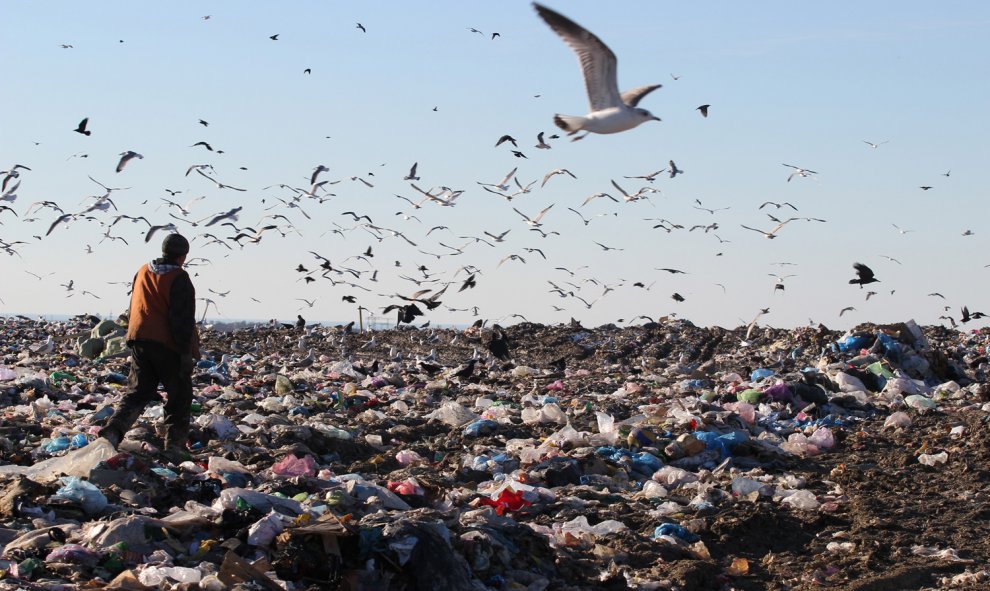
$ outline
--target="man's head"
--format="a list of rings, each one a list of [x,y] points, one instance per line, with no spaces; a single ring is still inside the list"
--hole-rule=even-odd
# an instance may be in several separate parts
[[[188,254],[190,247],[188,240],[180,234],[174,233],[166,237],[162,244],[162,250],[163,258],[170,262],[177,262],[181,258]]]

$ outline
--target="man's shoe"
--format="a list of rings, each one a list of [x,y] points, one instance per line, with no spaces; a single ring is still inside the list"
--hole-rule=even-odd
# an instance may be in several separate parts
[[[122,437],[118,432],[110,428],[104,428],[99,431],[99,436],[105,439],[116,449],[120,444]]]
[[[191,455],[183,448],[179,446],[168,446],[161,452],[161,456],[170,463],[177,466],[183,462],[191,459]]]

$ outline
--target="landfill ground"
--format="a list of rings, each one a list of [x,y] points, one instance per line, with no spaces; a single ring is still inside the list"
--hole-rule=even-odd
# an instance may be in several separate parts
[[[640,326],[584,328],[578,324],[357,332],[354,328],[271,326],[228,332],[202,330],[204,356],[194,376],[196,406],[189,461],[172,466],[157,453],[159,416],[147,412],[115,452],[98,435],[102,408],[120,398],[127,352],[90,360],[76,354],[80,336],[90,336],[95,318],[53,323],[5,318],[0,325],[0,388],[5,411],[0,426],[0,536],[0,589],[528,589],[839,590],[987,589],[990,585],[987,351],[990,330],[864,324],[846,334],[819,327],[778,330],[704,328],[670,318]],[[93,488],[74,496],[49,460],[85,455],[71,469]],[[55,439],[81,434],[66,451],[47,451]]]

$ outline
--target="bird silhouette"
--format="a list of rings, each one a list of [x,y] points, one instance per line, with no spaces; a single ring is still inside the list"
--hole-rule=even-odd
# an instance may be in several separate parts
[[[870,268],[863,264],[856,262],[853,266],[857,274],[857,278],[848,280],[850,284],[859,284],[862,290],[863,285],[875,282],[879,282],[879,280],[875,278],[874,273]]]
[[[88,117],[81,120],[77,127],[74,131],[87,136],[91,136],[91,131],[87,130],[87,127],[89,119]]]

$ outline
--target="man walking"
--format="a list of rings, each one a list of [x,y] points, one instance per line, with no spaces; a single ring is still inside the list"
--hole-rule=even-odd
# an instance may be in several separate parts
[[[127,343],[132,350],[128,390],[100,434],[116,447],[149,403],[157,399],[157,389],[160,382],[168,395],[164,407],[164,418],[166,426],[164,456],[170,461],[177,464],[187,457],[185,446],[190,426],[193,359],[199,357],[198,334],[195,323],[195,291],[188,273],[182,267],[190,248],[188,240],[178,233],[167,236],[162,244],[162,257],[142,266],[134,278],[129,313]]]

